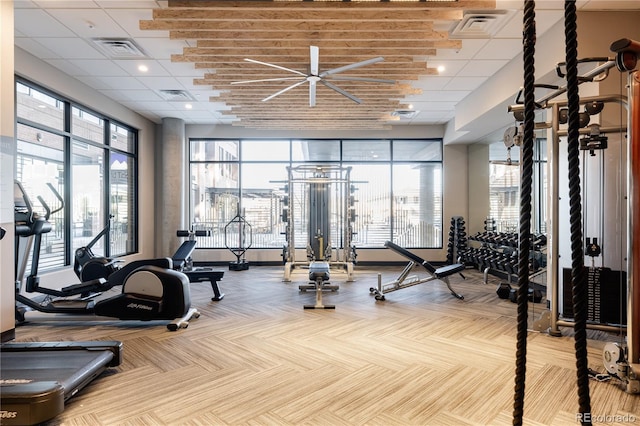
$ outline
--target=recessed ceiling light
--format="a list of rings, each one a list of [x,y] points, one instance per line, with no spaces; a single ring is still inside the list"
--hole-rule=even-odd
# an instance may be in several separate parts
[[[192,107],[192,104],[188,103],[186,105],[185,103],[185,108],[188,109],[192,109],[193,105]]]
[[[138,70],[141,72],[147,72],[149,70],[148,66],[147,66],[143,64],[138,66]]]
[[[443,73],[446,69],[444,65],[439,65],[437,68],[438,73]]]

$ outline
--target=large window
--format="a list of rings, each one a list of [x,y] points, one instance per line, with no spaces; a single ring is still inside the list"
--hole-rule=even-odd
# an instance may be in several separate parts
[[[44,212],[45,208],[38,195],[50,209],[63,208],[51,215],[52,231],[43,236],[40,269],[44,270],[72,265],[74,251],[80,247],[85,246],[110,224],[110,231],[97,241],[91,250],[97,255],[115,256],[136,252],[136,203],[137,131],[129,127],[25,81],[18,78],[16,86],[17,136],[16,179],[20,181],[39,211]]]
[[[502,142],[490,144],[490,208],[489,217],[495,220],[495,231],[502,232],[518,232],[520,191],[520,149],[517,145],[507,150]],[[532,201],[533,206],[532,213],[532,232],[541,233],[546,233],[546,165],[547,161],[546,154],[546,139],[539,138],[534,141],[534,159]]]
[[[194,228],[211,230],[211,237],[199,239],[199,247],[225,248],[225,238],[236,238],[227,225],[239,213],[251,226],[253,248],[282,248],[286,240],[287,224],[290,219],[297,233],[312,232],[309,228],[312,213],[307,209],[303,187],[297,183],[293,189],[289,187],[289,170],[311,165],[327,168],[341,167],[350,170],[350,188],[332,199],[333,206],[329,211],[333,222],[347,216],[353,244],[359,248],[380,247],[389,239],[407,247],[422,248],[441,248],[442,242],[442,140],[282,140],[227,140],[191,139],[190,144],[190,165],[191,187],[190,195],[191,221]],[[296,238],[296,247],[303,249],[309,238]],[[330,224],[334,229],[344,229],[344,222]],[[339,214],[345,206],[350,210],[343,217]],[[288,211],[293,211],[297,216],[287,217]],[[299,202],[291,210],[288,203]],[[329,190],[338,191],[337,185]]]

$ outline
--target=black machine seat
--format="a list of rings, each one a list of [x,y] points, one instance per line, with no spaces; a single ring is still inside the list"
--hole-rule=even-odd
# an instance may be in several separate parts
[[[328,281],[330,278],[330,270],[328,262],[316,262],[311,263],[309,267],[309,281],[315,281],[319,280],[324,281]]]
[[[194,250],[197,243],[195,240],[188,240],[184,241],[176,251],[172,257],[175,269],[180,269],[184,268],[187,262],[192,256]]]
[[[456,264],[448,265],[438,268],[435,267],[427,261],[398,245],[390,241],[386,241],[384,246],[396,252],[418,264],[424,267],[425,269],[438,278],[443,278],[453,274],[464,270],[466,267],[462,264]]]
[[[437,278],[441,278],[446,277],[453,274],[462,272],[465,268],[465,264],[453,264],[451,265],[447,265],[436,269],[432,272]]]

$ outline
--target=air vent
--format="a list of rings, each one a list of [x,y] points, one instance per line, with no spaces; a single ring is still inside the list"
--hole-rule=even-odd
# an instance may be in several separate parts
[[[91,40],[100,48],[101,51],[111,59],[138,59],[147,57],[146,53],[131,39],[123,38],[95,38]]]
[[[395,110],[390,114],[394,117],[398,117],[401,119],[411,119],[415,117],[419,112],[420,111],[412,110]]]
[[[195,98],[191,94],[184,90],[159,90],[158,93],[163,99],[167,101],[176,102],[195,101]]]
[[[449,36],[453,39],[473,38],[476,39],[489,38],[493,37],[500,28],[504,25],[507,15],[507,11],[501,10],[495,10],[491,11],[465,11],[462,20],[457,23],[450,31]]]

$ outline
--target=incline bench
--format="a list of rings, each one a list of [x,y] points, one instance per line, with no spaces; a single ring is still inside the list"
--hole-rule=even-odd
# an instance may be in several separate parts
[[[219,291],[218,281],[222,279],[225,272],[208,267],[192,267],[191,257],[196,245],[196,240],[186,240],[181,244],[172,257],[173,265],[174,269],[178,270],[186,275],[191,283],[200,282],[210,282],[214,294],[213,301],[218,301],[224,299],[224,294]]]
[[[452,295],[463,301],[463,296],[453,290],[449,282],[449,276],[458,272],[464,278],[461,272],[466,268],[463,264],[454,264],[436,268],[428,262],[415,254],[390,241],[386,241],[384,246],[408,259],[409,262],[399,277],[390,283],[382,284],[381,275],[378,275],[378,281],[377,288],[370,288],[370,293],[374,294],[376,300],[385,300],[384,294],[412,286],[435,280],[441,280],[446,284]],[[417,264],[425,268],[429,274],[427,278],[408,277],[409,273]]]

